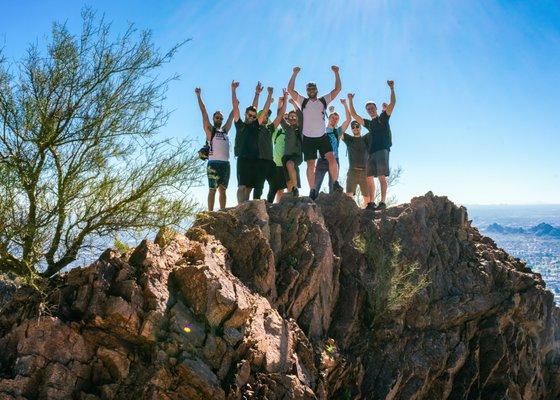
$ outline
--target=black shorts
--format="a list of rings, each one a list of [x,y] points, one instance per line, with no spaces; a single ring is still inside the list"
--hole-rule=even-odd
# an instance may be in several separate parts
[[[369,154],[367,164],[367,176],[372,176],[376,177],[381,176],[389,176],[390,172],[389,163],[389,157],[390,151],[385,149],[383,150],[379,150]]]
[[[275,166],[274,171],[271,182],[270,182],[276,191],[281,190],[286,188],[286,181],[285,168],[282,166]]]
[[[252,188],[263,188],[265,181],[272,181],[275,171],[275,165],[273,161],[269,160],[260,159],[255,161],[253,174],[255,178],[255,184]]]
[[[259,182],[259,166],[258,164],[259,160],[248,159],[239,157],[237,160],[237,172],[238,186],[244,186],[252,188],[256,187]]]
[[[317,152],[319,152],[321,157],[324,157],[325,154],[333,151],[330,141],[325,133],[323,136],[315,138],[303,136],[303,145],[302,143],[304,158],[305,161],[317,159]]]
[[[220,186],[227,188],[229,182],[230,174],[230,165],[229,161],[209,160],[207,164],[207,171],[208,183],[209,187],[214,189]]]

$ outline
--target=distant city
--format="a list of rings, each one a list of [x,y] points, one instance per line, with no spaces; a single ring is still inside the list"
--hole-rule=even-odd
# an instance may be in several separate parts
[[[530,268],[542,275],[548,288],[555,296],[556,304],[560,306],[560,205],[510,206],[512,205],[482,206],[472,205],[467,207],[470,218],[481,233],[492,238],[498,246],[502,248],[512,255],[525,261]]]

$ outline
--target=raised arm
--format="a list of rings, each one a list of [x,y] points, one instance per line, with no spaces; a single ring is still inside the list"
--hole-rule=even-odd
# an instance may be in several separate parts
[[[292,75],[289,81],[287,90],[292,98],[296,101],[300,97],[299,93],[295,90],[295,83],[297,76],[301,69],[300,67],[295,67],[294,66]]]
[[[345,118],[346,118],[341,125],[340,133],[339,137],[343,139],[343,134],[345,133],[351,121],[351,116],[350,111],[348,107],[346,99],[340,99],[340,100],[344,107],[345,111]]]
[[[283,119],[284,114],[285,114],[288,101],[287,102],[288,97],[288,93],[286,89],[283,89],[283,96],[279,98],[278,103],[277,115],[274,121],[273,122],[274,127],[277,128]]]
[[[259,80],[255,88],[255,92],[252,104],[253,107],[258,110],[259,96],[263,89],[263,87],[260,81]]]
[[[386,113],[389,115],[391,115],[393,110],[396,103],[396,97],[394,89],[394,81],[390,80],[388,80],[387,83],[390,89],[391,93],[390,102],[388,106],[387,107]]]
[[[227,120],[224,126],[224,129],[226,133],[229,132],[230,129],[232,124],[233,118],[233,110],[232,110],[229,115]]]
[[[240,119],[239,102],[237,98],[236,91],[237,87],[239,86],[239,82],[233,81],[232,82],[231,86],[232,94],[232,106],[233,120],[236,122]]]
[[[341,90],[341,81],[339,71],[339,67],[337,66],[331,66],[331,68],[335,75],[335,87],[330,93],[331,102],[333,100],[334,100]]]
[[[272,96],[273,92],[273,88],[268,86],[267,91],[268,93],[266,101],[263,109],[261,114],[258,119],[259,126],[260,125],[267,122],[268,118],[268,112],[273,101]]]
[[[290,96],[289,102],[293,107],[295,111],[301,110],[300,109],[300,108],[296,101],[292,98]]]
[[[199,107],[202,115],[203,127],[207,140],[211,140],[211,124],[210,124],[207,111],[203,101],[201,97],[201,89],[197,87],[196,89],[195,87],[195,93],[197,97]]]
[[[357,113],[354,107],[353,101],[354,97],[354,93],[348,93],[347,98],[348,96],[348,100],[349,110],[351,114],[351,115],[359,124],[363,126],[364,122],[363,118],[359,115]]]

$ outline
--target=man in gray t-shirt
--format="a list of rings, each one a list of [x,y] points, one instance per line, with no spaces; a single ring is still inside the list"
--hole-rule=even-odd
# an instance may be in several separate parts
[[[346,193],[351,196],[355,195],[358,185],[364,200],[364,206],[370,202],[368,185],[367,181],[366,170],[368,154],[368,149],[370,145],[370,132],[361,137],[360,126],[356,120],[351,123],[352,135],[344,133],[342,138],[347,147],[349,163],[349,167],[346,182]]]

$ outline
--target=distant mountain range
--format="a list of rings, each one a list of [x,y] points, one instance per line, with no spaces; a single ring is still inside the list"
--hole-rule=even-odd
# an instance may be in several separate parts
[[[537,225],[530,228],[517,227],[503,226],[497,223],[493,223],[486,228],[486,232],[505,234],[522,234],[533,235],[541,237],[549,237],[560,238],[560,228],[551,225],[546,223],[541,223]]]

